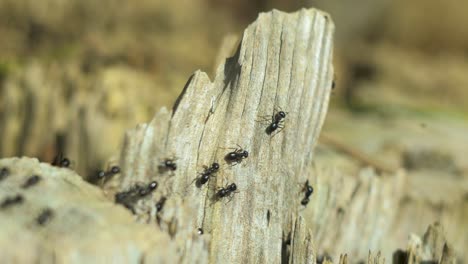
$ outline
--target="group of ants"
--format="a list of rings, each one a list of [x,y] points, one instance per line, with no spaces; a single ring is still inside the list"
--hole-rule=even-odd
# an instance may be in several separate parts
[[[135,202],[156,190],[158,186],[158,182],[152,181],[145,185],[137,184],[127,190],[115,194],[115,202],[121,204],[134,213],[135,213],[134,206]],[[200,188],[208,182],[210,178],[215,177],[215,174],[220,170],[220,163],[214,162],[209,167],[205,166],[205,168],[193,181],[198,188]],[[269,135],[274,135],[273,133],[279,133],[284,127],[284,122],[287,113],[283,111],[275,111],[271,118],[271,121],[265,131]],[[224,158],[227,163],[231,165],[235,165],[240,163],[249,156],[249,152],[241,147],[239,146],[232,151],[226,154]],[[236,183],[232,183],[218,189],[213,196],[213,200],[216,201],[226,197],[232,198],[233,194],[238,192]],[[173,158],[168,158],[163,160],[158,167],[160,173],[168,172],[173,172],[177,170],[177,164]],[[301,201],[301,205],[305,206],[309,203],[309,199],[313,192],[313,188],[307,179],[303,187],[304,197]],[[107,171],[100,171],[96,177],[103,180],[108,177],[116,174],[120,172],[120,168],[117,166],[113,166]],[[162,210],[167,199],[164,195],[155,205],[157,212]]]
[[[134,203],[140,199],[150,194],[156,190],[159,182],[153,181],[145,185],[138,184],[125,191],[119,192],[115,194],[115,202],[124,206],[135,214]],[[273,135],[280,132],[284,127],[284,121],[287,113],[283,111],[275,111],[271,118],[271,121],[265,131],[269,135]],[[199,189],[210,180],[219,171],[220,167],[219,163],[215,162],[210,166],[205,168],[194,181]],[[224,158],[228,164],[235,165],[240,163],[249,156],[249,152],[239,146],[232,151],[226,154]],[[237,186],[234,182],[217,190],[214,196],[214,200],[216,201],[226,197],[230,197],[237,192]],[[18,195],[6,198],[0,205],[0,209],[5,209],[13,205],[23,203],[24,197],[19,194]],[[116,174],[120,173],[120,166],[113,166],[106,171],[99,171],[95,177],[99,180],[105,180]],[[165,159],[159,166],[160,172],[174,171],[177,170],[177,165],[174,159]],[[301,201],[301,205],[305,206],[309,203],[309,199],[314,190],[307,179],[303,187],[304,197]],[[64,168],[70,167],[71,163],[69,159],[59,154],[55,158],[51,165]],[[45,208],[36,220],[39,225],[44,225],[53,215],[53,211],[49,208]],[[33,175],[27,179],[21,187],[24,189],[30,188],[40,182],[41,177],[37,175]],[[157,212],[161,212],[167,199],[164,195],[155,205]],[[7,168],[0,169],[0,181],[4,180],[10,174]],[[204,232],[199,228],[199,234]]]

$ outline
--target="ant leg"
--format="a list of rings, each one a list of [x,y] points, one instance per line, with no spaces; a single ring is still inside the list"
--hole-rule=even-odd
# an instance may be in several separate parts
[[[241,163],[239,162],[241,161],[236,161],[238,160],[231,162],[229,165],[231,168]]]
[[[184,190],[185,190],[186,193],[188,187],[194,183],[196,181],[200,179],[200,177],[197,177],[195,178],[186,186]],[[199,188],[198,184],[197,187]]]
[[[274,112],[272,116],[268,115],[258,116],[262,119],[260,120],[257,119],[256,121],[264,124],[268,123],[268,124],[274,121]]]
[[[224,204],[227,204],[231,202],[232,200],[232,196],[231,194],[228,198],[228,201]]]
[[[224,147],[219,147],[217,148],[223,149],[236,150],[238,149],[236,148],[228,147],[230,148]]]

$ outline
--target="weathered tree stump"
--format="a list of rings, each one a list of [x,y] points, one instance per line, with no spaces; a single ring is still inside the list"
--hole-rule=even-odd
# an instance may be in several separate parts
[[[327,14],[313,9],[304,10],[291,14],[276,11],[260,14],[259,18],[245,30],[241,43],[234,56],[228,59],[218,68],[215,79],[211,82],[204,72],[194,72],[172,110],[161,109],[150,123],[140,125],[127,133],[118,162],[122,168],[122,173],[108,180],[103,187],[110,194],[127,190],[139,182],[148,183],[154,180],[159,181],[159,188],[148,198],[138,200],[133,206],[139,221],[149,223],[158,222],[161,228],[171,235],[179,247],[180,261],[187,263],[195,261],[217,263],[277,263],[287,260],[296,263],[314,263],[316,258],[311,236],[300,213],[304,206],[300,204],[304,196],[303,188],[306,181],[315,177],[308,173],[313,159],[313,150],[326,114],[333,76],[332,55],[334,26]],[[198,186],[194,181],[205,168],[215,162],[220,164],[220,171],[204,185]],[[233,166],[225,161],[225,155],[239,146],[249,152],[248,158]],[[231,183],[236,183],[238,193],[232,193],[232,197],[218,197],[215,192]],[[271,121],[279,111],[284,111],[286,116],[280,124],[285,127],[269,132]],[[169,158],[174,158],[178,170],[160,173],[161,162]],[[157,211],[154,204],[164,196],[168,199],[163,210]],[[203,237],[208,237],[209,246],[203,247],[197,242]],[[199,230],[203,230],[203,236],[194,236]]]

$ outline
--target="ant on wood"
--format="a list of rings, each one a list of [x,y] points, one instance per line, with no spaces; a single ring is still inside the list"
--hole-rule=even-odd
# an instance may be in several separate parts
[[[21,187],[24,189],[30,188],[31,187],[37,184],[41,181],[41,177],[37,175],[33,175],[26,180]]]
[[[213,197],[215,202],[225,197],[229,197],[230,198],[229,201],[231,201],[233,192],[234,193],[237,193],[237,185],[234,183],[230,183],[232,184],[229,184],[225,187],[223,187],[219,189],[218,190]]]
[[[53,216],[53,212],[52,209],[48,208],[45,208],[36,219],[36,221],[39,225],[43,226],[48,222],[50,221]]]
[[[106,171],[98,171],[97,176],[98,180],[104,180],[106,178],[114,175],[120,173],[120,167],[118,166],[112,166],[110,170]]]
[[[157,181],[153,181],[148,184],[144,186],[140,184],[135,184],[135,186],[131,187],[129,190],[116,193],[115,198],[115,203],[121,204],[123,205],[133,213],[135,213],[134,206],[135,203],[140,199],[155,191],[157,189],[158,185]]]
[[[10,175],[10,170],[6,167],[4,167],[0,169],[0,181],[4,180],[5,179]]]
[[[177,165],[174,161],[176,160],[172,158],[167,158],[163,162],[162,161],[158,167],[159,172],[162,173],[166,172],[167,171],[174,171],[177,169]]]
[[[214,174],[217,173],[220,167],[218,163],[216,162],[215,162],[209,167],[205,167],[205,169],[202,173],[198,174],[201,175],[193,180],[196,182],[196,186],[199,188],[206,184],[210,178],[211,177],[215,177]]]
[[[266,133],[273,136],[280,132],[284,129],[284,121],[288,113],[280,109],[280,111],[274,110],[274,111],[271,117],[271,120],[267,120],[269,121],[269,124],[265,130]],[[275,133],[273,132],[278,131]]]
[[[20,204],[24,202],[24,197],[20,194],[15,195],[17,196],[10,197],[6,197],[3,201],[0,206],[1,209],[5,209],[16,204]]]
[[[232,165],[236,165],[240,163],[241,163],[242,160],[248,158],[249,154],[249,152],[238,145],[236,146],[239,148],[228,148],[230,149],[234,149],[234,151],[230,152],[227,154],[226,154],[224,158],[226,162]]]
[[[71,162],[68,158],[64,157],[62,153],[60,153],[56,155],[51,165],[54,166],[61,168],[66,168],[70,167],[71,163]]]
[[[305,206],[310,202],[309,198],[312,194],[314,190],[312,186],[309,184],[309,180],[307,180],[304,185],[304,186],[302,190],[304,191],[305,195],[301,202],[302,205]]]
[[[167,199],[165,196],[162,196],[160,199],[155,205],[156,208],[158,213],[161,211],[162,211],[163,208]]]

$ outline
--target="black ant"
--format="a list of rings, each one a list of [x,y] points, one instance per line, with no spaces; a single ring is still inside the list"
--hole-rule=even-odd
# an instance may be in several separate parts
[[[112,166],[110,170],[106,171],[98,171],[97,176],[96,176],[98,180],[102,180],[106,178],[114,175],[120,173],[120,167],[118,166]]]
[[[220,167],[218,163],[216,162],[214,162],[210,167],[206,168],[205,169],[202,173],[199,174],[201,175],[193,180],[196,181],[196,186],[199,188],[203,185],[207,183],[210,178],[210,177],[214,177],[214,174],[218,171]]]
[[[4,180],[6,178],[10,175],[10,172],[8,168],[4,167],[1,169],[0,170],[0,181]]]
[[[53,213],[52,209],[48,208],[45,208],[36,219],[36,221],[39,225],[43,226],[48,222],[49,222],[52,217],[53,217]]]
[[[278,129],[282,129],[278,131],[278,133],[284,128],[284,124],[283,123],[286,116],[286,114],[284,111],[280,111],[278,112],[272,116],[272,123],[268,126],[266,130],[267,134],[271,135],[272,133]]]
[[[132,211],[132,213],[135,213],[134,207],[134,203],[135,203],[140,199],[151,193],[157,189],[158,185],[157,181],[153,181],[148,184],[149,185],[143,186],[141,184],[137,184],[128,190],[117,193],[116,192],[115,198],[115,202],[123,205],[128,209]]]
[[[203,229],[202,228],[198,228],[197,231],[197,232],[199,235],[203,235],[204,233]]]
[[[68,168],[71,164],[70,160],[68,158],[64,157],[62,153],[59,153],[54,159],[54,160],[51,164],[51,165],[62,168]]]
[[[278,133],[284,128],[284,120],[286,117],[287,113],[281,110],[282,111],[277,111],[275,110],[271,117],[271,120],[268,121],[270,122],[269,124],[265,130],[265,132],[269,135],[273,135],[273,137],[276,133],[274,134],[272,133],[278,130],[277,134]]]
[[[163,211],[162,210],[167,199],[164,195],[163,198],[162,196],[158,202],[157,202],[155,206],[157,210],[157,212]]]
[[[314,190],[312,186],[309,184],[309,180],[307,180],[304,185],[303,191],[305,192],[305,197],[302,199],[301,204],[305,206],[307,205],[310,200],[309,199],[309,198],[312,194]]]
[[[31,187],[37,184],[38,184],[41,179],[41,177],[37,175],[34,175],[30,177],[22,184],[24,185],[20,186],[24,189],[30,188]]]
[[[234,165],[238,164],[244,159],[248,158],[249,153],[247,152],[249,151],[245,150],[238,145],[238,148],[235,148],[234,151],[230,152],[225,156],[225,160],[226,162]]]
[[[8,197],[4,199],[0,206],[2,208],[0,209],[5,209],[16,204],[20,204],[24,201],[24,197],[22,195],[18,194],[17,195],[12,197]]]
[[[146,186],[146,187],[139,189],[138,194],[141,196],[139,197],[143,197],[153,192],[158,187],[158,183],[155,181],[153,181]]]
[[[120,173],[120,167],[118,166],[112,166],[110,171],[112,174],[116,174]]]
[[[158,167],[159,172],[162,173],[166,172],[167,171],[175,171],[177,169],[177,165],[174,161],[174,159],[167,158],[169,159],[166,159],[162,162],[161,163]]]
[[[232,183],[224,187],[221,188],[216,192],[214,197],[215,201],[220,200],[220,199],[231,195],[231,194],[236,192],[237,188],[236,184],[234,183]]]

